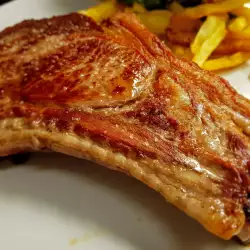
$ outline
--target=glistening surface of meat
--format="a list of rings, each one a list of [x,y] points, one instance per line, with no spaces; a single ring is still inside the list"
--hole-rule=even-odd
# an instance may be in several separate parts
[[[247,220],[249,184],[250,154],[250,102],[232,89],[226,81],[211,73],[202,70],[192,63],[175,57],[161,41],[142,26],[132,14],[119,14],[99,25],[86,16],[74,13],[69,15],[40,20],[28,20],[6,29],[0,33],[0,157],[24,151],[51,150],[94,161],[115,170],[121,171],[136,178],[162,194],[170,202],[197,220],[209,231],[225,239],[229,239],[238,234],[245,239],[249,237]]]

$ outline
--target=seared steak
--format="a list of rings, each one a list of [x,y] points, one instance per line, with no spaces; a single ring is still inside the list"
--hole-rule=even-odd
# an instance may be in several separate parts
[[[41,20],[28,20],[6,29],[0,33],[0,155],[5,156],[25,151],[51,150],[91,160],[115,170],[121,171],[143,182],[160,193],[170,202],[197,220],[209,231],[225,239],[240,234],[243,240],[250,238],[247,222],[249,216],[248,195],[250,187],[250,101],[241,96],[223,79],[209,72],[202,70],[193,63],[175,57],[163,43],[136,20],[134,15],[120,13],[99,25],[86,16],[75,13]]]

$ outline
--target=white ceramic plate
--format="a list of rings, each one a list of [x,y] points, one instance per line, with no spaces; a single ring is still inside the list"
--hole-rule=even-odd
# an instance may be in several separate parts
[[[164,201],[162,197],[142,184],[126,176],[111,171],[89,162],[57,154],[35,154],[29,162],[23,166],[10,168],[10,163],[1,163],[0,180],[0,250],[76,250],[80,249],[91,250],[168,250],[231,250],[244,249],[232,241],[225,242],[209,234],[197,223]],[[95,1],[77,0],[17,0],[0,7],[0,29],[13,24],[26,18],[39,18],[74,11],[92,5]],[[248,78],[249,66],[245,65],[241,68],[224,75],[230,80],[236,89],[250,99],[250,84]]]

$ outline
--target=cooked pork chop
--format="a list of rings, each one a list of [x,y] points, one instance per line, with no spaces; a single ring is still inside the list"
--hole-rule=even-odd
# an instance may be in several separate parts
[[[0,33],[0,157],[25,151],[51,150],[91,160],[115,170],[121,171],[143,182],[160,193],[170,202],[198,221],[209,231],[225,239],[238,235],[244,240],[250,238],[248,223],[249,212],[248,197],[250,186],[250,101],[241,96],[223,79],[209,72],[202,70],[193,63],[175,57],[163,43],[136,20],[132,14],[118,14],[99,25],[86,16],[75,13],[41,20],[28,20],[6,29]]]

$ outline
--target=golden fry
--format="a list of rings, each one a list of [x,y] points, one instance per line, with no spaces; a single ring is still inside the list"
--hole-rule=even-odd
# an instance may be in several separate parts
[[[236,18],[232,20],[231,20],[228,26],[228,29],[233,32],[239,32],[245,29],[248,25],[247,19],[245,17],[241,16],[240,16]]]
[[[231,12],[243,6],[244,6],[244,4],[249,2],[249,0],[226,0],[221,2],[215,3],[206,3],[199,5],[195,7],[190,8],[186,8],[182,13],[182,14],[187,16],[191,18],[198,19],[207,16],[211,15],[220,14]]]
[[[144,25],[152,32],[164,39],[172,51],[176,55],[193,61],[201,67],[210,70],[218,70],[226,68],[236,67],[249,59],[250,49],[250,0],[203,0],[203,4],[197,6],[192,8],[185,8],[175,1],[170,6],[168,10],[159,10],[147,11],[143,5],[135,3],[129,8],[115,0],[102,1],[98,6],[85,10],[79,11],[79,13],[85,14],[91,17],[98,22],[110,17],[118,11],[122,11],[135,13]],[[229,22],[227,33],[226,25],[230,12],[238,16]],[[202,23],[200,17],[207,17],[206,21]],[[222,56],[218,58],[215,57]]]
[[[174,1],[169,7],[169,10],[173,12],[174,13],[179,13],[183,11],[184,9],[184,7],[180,4],[178,2]]]
[[[172,30],[176,31],[191,32],[197,32],[200,28],[202,24],[202,22],[198,19],[192,19],[188,17],[181,15],[177,14],[173,14],[171,17],[169,26]]]
[[[166,10],[153,10],[153,11],[142,13],[138,13],[137,15],[141,22],[152,32],[156,34],[164,34],[169,24],[172,13],[170,11]]]
[[[147,12],[146,8],[142,5],[137,3],[138,2],[134,2],[132,9],[133,12],[136,13],[143,13]]]
[[[223,24],[224,22],[217,17],[215,16],[209,16],[205,22],[203,24],[197,34],[192,44],[191,45],[191,50],[194,54],[198,52],[205,41],[211,36],[212,36],[217,29],[219,25]]]
[[[250,26],[247,26],[246,28],[241,31],[235,32],[229,32],[227,36],[229,40],[230,39],[250,39]]]
[[[167,40],[167,41],[173,44],[189,47],[190,45],[194,39],[196,34],[195,32],[185,32],[175,31],[169,28],[168,28],[165,35],[167,36],[165,37]]]
[[[250,0],[249,3],[248,3],[241,7],[231,12],[234,14],[238,16],[244,16],[248,21],[250,24]]]
[[[222,55],[231,54],[241,51],[242,52],[250,52],[250,39],[225,39],[216,49],[214,52],[214,54],[218,55]]]
[[[208,23],[210,22],[209,19],[218,20],[216,21],[217,25],[214,27],[213,21],[211,28],[208,33],[210,35],[204,34],[199,32],[196,37],[194,42],[191,47],[191,51],[195,54],[193,60],[193,61],[201,67],[204,63],[223,40],[225,38],[226,34],[226,22],[221,19],[217,17],[211,17],[213,16],[209,17],[208,17],[207,21],[205,22],[201,28],[202,29],[206,26],[206,22]],[[210,28],[209,25],[208,28]],[[200,41],[199,39],[200,36]]]
[[[245,52],[249,52],[250,50],[250,37],[246,36],[247,33],[244,31],[246,33],[235,33],[229,32],[226,37],[223,41],[216,49],[214,52],[214,54],[222,55],[235,53],[239,51]],[[169,24],[169,27],[166,32],[166,38],[169,43],[174,44],[186,47],[190,46],[190,45],[194,40],[196,33],[194,32],[179,31],[175,31],[176,27],[172,26],[174,25]],[[186,26],[182,27],[185,31],[186,27]]]
[[[189,47],[186,47],[178,45],[171,44],[167,44],[168,46],[175,55],[185,58],[189,60],[192,60],[193,56],[193,55]]]
[[[112,16],[118,9],[116,3],[112,1],[107,1],[100,3],[100,4],[86,10],[82,10],[78,12],[78,13],[87,15],[91,17],[96,21],[99,22],[103,20]]]
[[[233,54],[233,55],[221,57],[216,59],[212,59],[207,61],[204,63],[202,68],[208,70],[212,71],[226,69],[236,67],[246,62],[250,58],[249,55],[250,54],[245,54],[241,52],[240,52]]]
[[[190,19],[190,18],[176,14],[173,14],[171,17],[170,22],[165,34],[166,34],[166,39],[173,44],[175,44],[183,46],[189,46],[194,39],[196,35],[196,32],[200,29],[202,22],[199,20]]]

